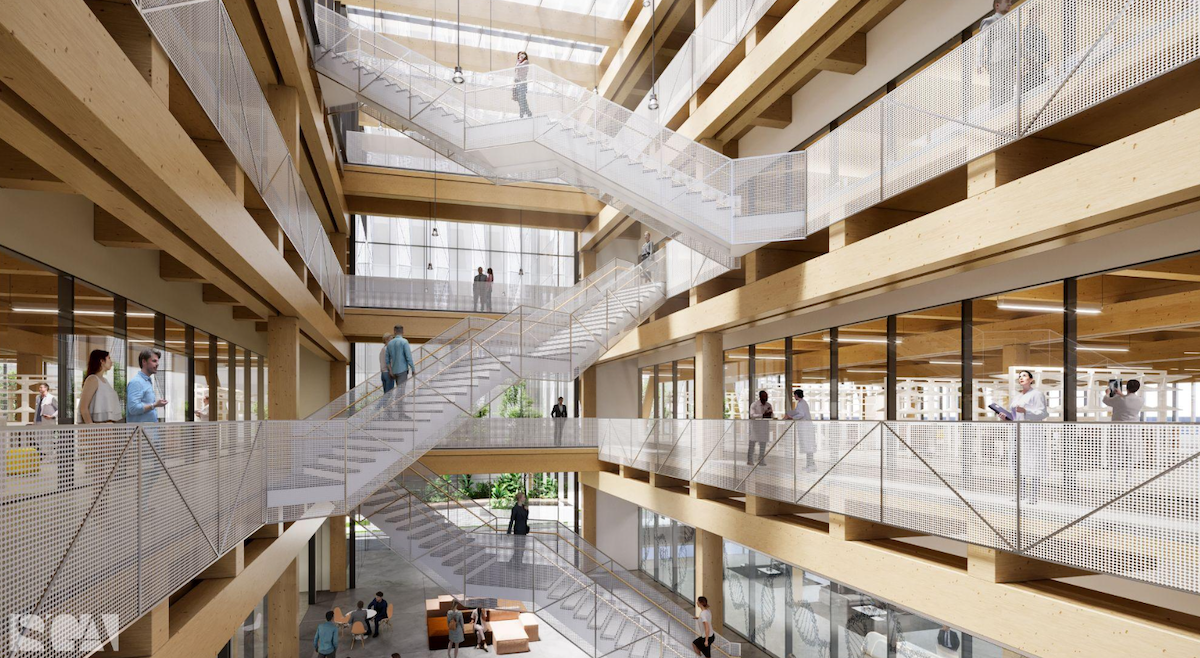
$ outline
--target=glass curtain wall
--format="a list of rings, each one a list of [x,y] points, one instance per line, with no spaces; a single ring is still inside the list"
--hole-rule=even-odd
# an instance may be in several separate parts
[[[157,345],[155,333],[156,313],[145,307],[128,301],[126,308],[127,343],[126,374],[126,385],[136,377],[141,369],[140,357],[143,351],[148,350],[162,352],[161,348]],[[170,407],[170,398],[166,398],[164,387],[164,377],[156,374],[152,379],[156,396],[160,399],[167,399]],[[158,409],[158,418],[161,423],[166,417],[167,409]],[[161,373],[165,360],[165,356],[160,357],[159,369]]]
[[[690,358],[675,362],[677,377],[675,385],[675,394],[676,407],[674,417],[688,419],[695,417],[696,386],[695,375],[695,358]]]
[[[774,411],[775,418],[783,418],[785,413],[790,409],[789,396],[787,389],[787,374],[786,341],[779,340],[755,345],[754,384],[751,394],[752,399],[757,399],[759,391],[767,391],[768,400]]]
[[[838,365],[838,398],[839,420],[886,420],[887,392],[889,383],[888,364],[889,340],[886,317],[841,328],[837,333]]]
[[[695,373],[694,358],[687,359],[639,368],[639,418],[693,418],[695,411]]]
[[[35,423],[39,384],[45,382],[53,395],[59,396],[58,365],[61,343],[57,339],[60,323],[58,302],[60,279],[56,272],[19,257],[0,250],[0,310],[5,322],[4,334],[8,339],[0,341],[0,371],[3,375],[3,388],[0,392],[0,425],[11,424],[25,425]],[[67,405],[60,405],[60,412]]]
[[[186,325],[169,318],[163,318],[161,325],[164,329],[161,343],[162,351],[159,373],[156,377],[164,391],[167,406],[160,411],[160,417],[169,422],[183,422],[193,415],[188,393],[188,374],[191,367],[189,346],[186,339]]]
[[[814,420],[827,420],[832,418],[833,409],[830,403],[830,356],[831,344],[827,339],[827,332],[815,332],[792,337],[791,376],[792,389],[804,391],[804,399],[808,402],[810,414]],[[789,399],[789,409],[792,407]]]
[[[961,303],[956,303],[896,316],[896,376],[897,420],[949,421],[959,419],[961,408],[961,387],[963,377]]]
[[[569,231],[513,226],[458,222],[413,218],[362,216],[356,231],[355,274],[395,278],[469,282],[475,276],[477,267],[493,268],[496,283],[562,287],[573,285],[575,276],[575,234]]]
[[[994,403],[1008,410],[1015,406],[1020,390],[1017,378],[1023,370],[1033,375],[1033,388],[1042,391],[1047,401],[1046,416],[1040,420],[1054,421],[1073,420],[1065,417],[1063,404],[1065,384],[1063,356],[1064,304],[1064,283],[1056,283],[976,299],[972,301],[973,351],[973,369],[974,420],[1003,420],[988,407]]]
[[[639,508],[639,569],[685,600],[694,603],[695,595],[695,529],[667,517]]]
[[[73,417],[79,422],[83,419],[79,412],[79,401],[91,353],[96,350],[106,352],[113,360],[113,369],[102,375],[116,391],[124,407],[126,382],[124,332],[123,327],[118,327],[117,300],[112,294],[76,280],[73,285],[75,309],[72,348],[72,379],[74,383]]]
[[[752,366],[751,347],[744,347],[724,352],[724,417],[728,419],[749,419],[749,406],[752,400],[751,385],[751,370]]]
[[[725,626],[775,658],[891,658],[897,656],[936,656],[948,658],[1000,658],[1006,654],[995,645],[891,604],[730,541],[724,541]]]

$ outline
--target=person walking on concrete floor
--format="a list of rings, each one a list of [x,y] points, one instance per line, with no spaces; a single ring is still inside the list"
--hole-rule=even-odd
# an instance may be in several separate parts
[[[451,608],[447,613],[448,644],[447,649],[447,654],[448,658],[457,658],[458,654],[459,645],[465,641],[464,620],[462,613],[456,606],[456,604],[452,604]]]
[[[406,392],[407,379],[411,374],[415,376],[415,365],[412,358],[410,343],[403,337],[403,325],[395,325],[394,330],[394,336],[388,344],[386,350],[386,359],[387,371],[391,374],[398,399],[394,419],[406,420],[410,419],[404,412],[404,402],[403,398]]]
[[[326,620],[318,626],[314,637],[313,645],[318,658],[335,658],[338,645],[339,633],[339,628],[337,624],[333,622],[334,615],[333,611],[327,611],[325,616]]]

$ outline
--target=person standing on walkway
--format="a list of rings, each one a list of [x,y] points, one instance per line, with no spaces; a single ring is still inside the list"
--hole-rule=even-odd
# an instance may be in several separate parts
[[[126,399],[127,403],[126,416],[127,423],[154,423],[158,421],[157,409],[165,407],[168,403],[167,399],[157,398],[152,378],[157,372],[161,355],[156,351],[149,349],[145,349],[140,352],[138,357],[139,371],[128,381]]]
[[[391,376],[387,361],[387,348],[394,334],[384,334],[382,337],[382,345],[379,357],[381,376],[381,382],[384,394],[390,393],[394,385],[394,381]]]
[[[526,52],[521,51],[517,53],[517,62],[514,76],[516,83],[514,86],[512,97],[518,104],[520,118],[532,117],[533,114],[529,107],[527,95],[527,82],[529,73],[528,68],[528,56]]]
[[[518,566],[522,565],[525,540],[530,531],[528,523],[529,517],[528,501],[524,492],[518,492],[512,509],[506,533],[514,536],[514,552],[511,564]]]
[[[58,423],[58,403],[55,397],[50,391],[49,385],[45,382],[38,383],[39,394],[36,399],[35,410],[36,408],[35,424],[54,425]]]
[[[552,407],[551,415],[554,424],[555,446],[561,446],[563,430],[565,426],[568,415],[567,407],[564,403],[564,398],[560,396],[556,405]]]
[[[411,419],[404,413],[404,396],[406,392],[407,380],[410,374],[415,375],[415,365],[413,361],[409,342],[403,336],[403,325],[395,325],[394,330],[394,336],[388,344],[386,350],[386,359],[387,371],[391,374],[398,399],[396,419],[405,420]]]
[[[486,312],[492,312],[492,299],[495,277],[492,268],[488,267],[486,271],[487,280],[485,285],[484,298]]]
[[[482,312],[484,307],[484,299],[485,289],[488,280],[487,276],[484,272],[483,267],[477,267],[477,273],[473,279],[472,291],[473,295],[473,310],[477,312]]]
[[[1019,484],[1021,499],[1031,505],[1038,504],[1041,480],[1046,471],[1049,459],[1045,432],[1034,431],[1018,433],[1021,475]],[[1030,370],[1022,370],[1017,373],[1017,383],[1020,391],[1016,397],[1008,420],[1019,422],[1033,422],[1046,420],[1049,416],[1047,399],[1044,393],[1035,387],[1035,378]],[[1064,465],[1064,472],[1070,466]]]
[[[768,401],[768,393],[763,389],[758,395],[758,399],[753,402],[750,407],[750,414],[751,424],[747,449],[747,465],[752,466],[761,462],[765,456],[766,446],[769,440],[770,429],[768,421],[774,417],[772,405]],[[753,455],[755,443],[758,445],[758,461],[754,462]]]
[[[706,596],[700,596],[695,599],[700,612],[693,618],[697,621],[697,632],[699,636],[692,643],[696,655],[702,655],[706,658],[711,658],[712,652],[712,646],[715,641],[715,633],[712,622],[712,614]]]
[[[793,409],[787,413],[787,418],[795,422],[797,442],[797,452],[803,452],[806,456],[805,471],[812,470],[815,466],[814,454],[815,450],[815,438],[810,409],[808,403],[804,398],[804,393],[802,389],[797,389],[793,393],[794,405]]]
[[[1132,379],[1126,383],[1124,392],[1120,390],[1119,381],[1109,388],[1101,399],[1102,403],[1112,409],[1111,421],[1115,423],[1135,423],[1141,421],[1141,412],[1144,406],[1144,399],[1137,394],[1141,387],[1140,381]],[[1110,460],[1112,464],[1112,470],[1120,473],[1123,485],[1131,484],[1133,477],[1133,466],[1136,461],[1136,444],[1131,432],[1118,431],[1110,435]]]
[[[333,611],[327,611],[325,616],[326,620],[318,626],[314,637],[313,645],[318,658],[335,658],[338,644],[339,634],[339,626],[333,622],[334,615]]]
[[[80,424],[116,423],[122,421],[123,411],[118,394],[104,376],[113,367],[113,360],[109,352],[102,350],[92,350],[89,357],[79,405],[79,420]],[[80,435],[80,451],[88,481],[95,481],[101,477],[105,455],[101,454],[104,450],[100,440]]]
[[[1013,23],[1004,18],[1012,7],[1012,0],[993,0],[994,13],[981,21],[980,41],[978,55],[978,73],[987,72],[990,92],[990,108],[995,109],[1011,100],[1015,89],[1017,65],[1017,30]]]
[[[462,613],[457,607],[457,604],[452,604],[451,609],[447,613],[448,644],[447,649],[447,654],[448,658],[457,658],[458,655],[459,645],[465,641],[464,620]]]

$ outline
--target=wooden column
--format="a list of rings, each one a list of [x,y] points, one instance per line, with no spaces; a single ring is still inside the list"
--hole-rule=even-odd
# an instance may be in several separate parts
[[[723,339],[721,335],[716,333],[702,333],[695,337],[696,418],[709,419],[718,419],[724,417],[724,384]]]
[[[347,379],[348,377],[347,363],[342,361],[335,361],[330,362],[330,379],[329,392],[331,399],[335,399],[347,391],[349,387]]]
[[[343,515],[329,517],[329,591],[336,593],[346,591],[348,587],[348,560],[347,551],[348,547],[347,530],[347,516]]]
[[[695,534],[695,592],[697,597],[703,596],[707,598],[712,615],[714,632],[723,633],[723,540],[721,536],[696,527]]]
[[[968,196],[975,196],[1091,150],[1091,146],[1031,137],[1026,137],[1010,145],[968,163]]]
[[[298,557],[285,568],[283,573],[268,592],[267,600],[268,656],[293,656],[299,653],[298,619],[299,615],[299,597],[298,580],[299,576]]]
[[[245,566],[244,544],[238,544],[198,576],[199,579],[234,578],[242,572]]]
[[[581,416],[585,418],[597,418],[597,395],[596,370],[595,366],[591,366],[581,373],[580,378],[581,400]]]
[[[590,486],[581,484],[582,510],[583,519],[581,527],[583,540],[595,546],[597,539],[597,525],[596,521],[597,499],[597,489]]]
[[[293,420],[298,418],[299,364],[300,347],[298,319],[293,317],[275,316],[268,319],[268,358],[269,376],[268,380],[269,416],[272,420]]]
[[[299,150],[300,136],[299,111],[299,99],[297,91],[294,87],[279,85],[268,85],[266,92],[267,101],[282,134],[285,143],[299,168],[299,163],[295,159]]]

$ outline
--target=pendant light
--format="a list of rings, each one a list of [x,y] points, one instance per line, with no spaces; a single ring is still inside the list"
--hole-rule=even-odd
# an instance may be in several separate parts
[[[456,84],[462,84],[465,80],[461,64],[461,0],[456,0],[456,20],[457,24],[456,39],[456,64],[452,78],[452,81]]]
[[[656,45],[656,36],[657,24],[653,0],[644,0],[644,7],[650,7],[652,12],[651,21],[651,28],[652,46],[650,56],[652,84],[648,99],[647,108],[651,111],[656,111],[660,108],[656,93],[656,89],[655,62],[657,50]]]

